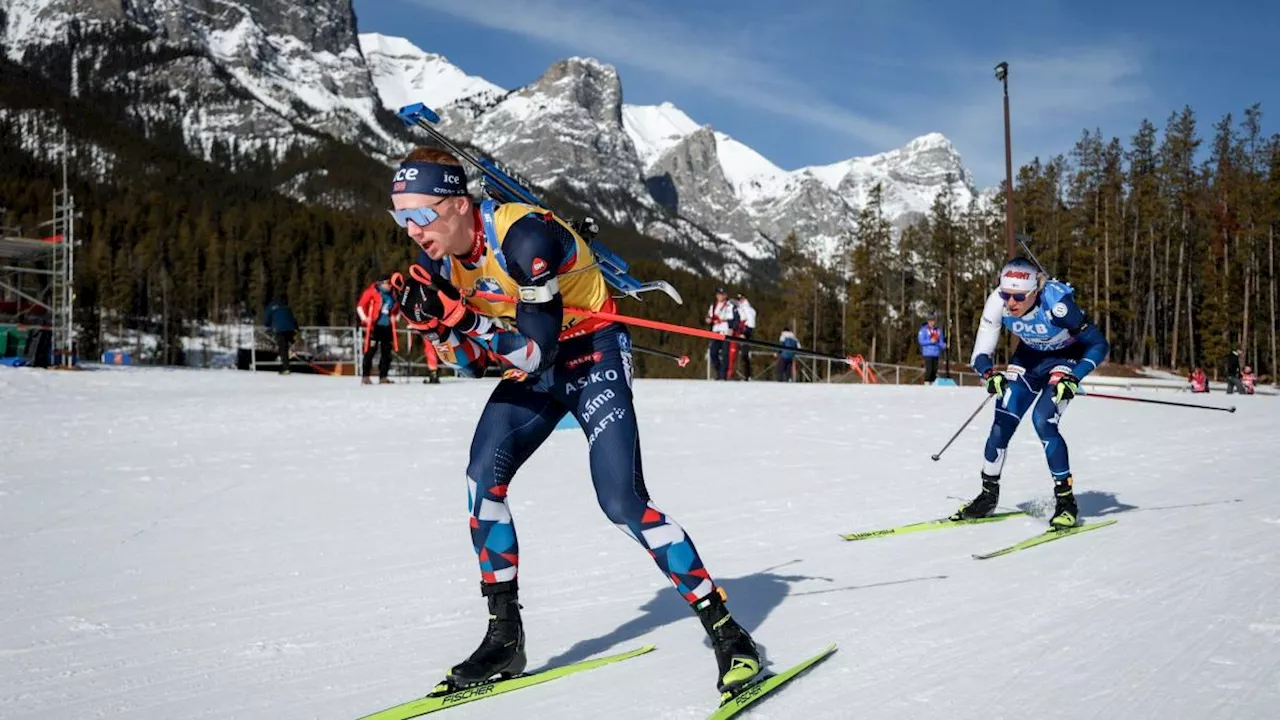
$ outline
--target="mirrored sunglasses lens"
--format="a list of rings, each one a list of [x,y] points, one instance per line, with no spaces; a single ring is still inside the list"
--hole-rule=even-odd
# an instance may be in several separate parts
[[[434,210],[424,207],[389,211],[401,228],[406,228],[409,220],[420,227],[424,227],[435,221],[440,216]]]

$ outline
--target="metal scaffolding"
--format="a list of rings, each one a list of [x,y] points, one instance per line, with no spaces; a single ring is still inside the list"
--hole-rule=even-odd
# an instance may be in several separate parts
[[[52,235],[39,238],[25,237],[21,228],[5,227],[0,230],[0,324],[16,328],[19,332],[32,329],[50,331],[49,354],[43,358],[32,357],[40,347],[39,341],[25,353],[36,364],[70,366],[75,362],[74,299],[74,220],[75,216],[74,199],[65,186],[54,193],[52,219],[40,224],[40,228],[51,227]]]

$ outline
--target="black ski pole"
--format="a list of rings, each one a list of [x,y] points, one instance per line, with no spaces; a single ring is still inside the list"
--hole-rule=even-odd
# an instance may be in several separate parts
[[[1088,392],[1082,392],[1079,396],[1086,397],[1093,397],[1147,403],[1206,410],[1219,411],[1233,413],[1237,410],[1235,406],[1224,407],[1200,405],[1196,404],[1136,397]]]
[[[645,347],[633,344],[632,346],[633,350],[643,353],[668,358],[675,361],[679,367],[684,367],[688,365],[690,361],[689,355],[678,355],[664,351]]]
[[[938,461],[943,453],[947,450],[954,441],[967,427],[985,407],[988,402],[995,396],[993,394],[989,394],[956,432],[939,451],[931,456],[933,461]]]

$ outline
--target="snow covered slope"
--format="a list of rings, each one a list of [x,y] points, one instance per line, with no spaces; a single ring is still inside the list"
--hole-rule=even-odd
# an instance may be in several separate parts
[[[1120,520],[1112,527],[1003,558],[975,562],[969,554],[999,547],[1042,529],[1039,519],[848,543],[835,535],[943,515],[978,490],[978,459],[990,410],[935,464],[927,458],[983,397],[979,389],[640,381],[636,385],[648,485],[656,504],[686,526],[737,615],[779,666],[837,640],[840,652],[753,713],[751,719],[968,720],[1007,718],[1235,719],[1272,717],[1280,699],[1280,485],[1274,481],[1274,437],[1280,406],[1273,398],[1239,398],[1235,416],[1084,398],[1073,403],[1065,421],[1084,514]],[[0,716],[10,720],[58,718],[349,719],[423,693],[478,643],[486,619],[467,527],[464,470],[472,426],[493,381],[361,388],[354,379],[154,369],[64,373],[0,370],[0,449]],[[521,469],[509,496],[520,534],[522,599],[532,667],[653,643],[658,651],[619,665],[452,709],[447,718],[704,718],[716,705],[714,661],[697,622],[642,550],[603,517],[592,494],[582,433],[561,430]],[[1039,445],[1028,425],[1013,442],[1002,498],[1007,505],[1049,502],[1050,487]],[[451,417],[417,438],[377,431],[390,417]]]

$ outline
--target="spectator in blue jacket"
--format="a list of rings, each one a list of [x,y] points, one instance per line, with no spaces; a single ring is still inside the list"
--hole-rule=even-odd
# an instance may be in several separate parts
[[[777,360],[775,371],[775,380],[779,382],[792,382],[795,378],[795,365],[794,361],[796,354],[793,350],[784,350],[776,354]],[[779,344],[789,348],[799,349],[801,345],[796,334],[787,326],[782,332],[779,339]]]
[[[936,313],[930,312],[926,317],[926,322],[922,324],[918,333],[918,342],[921,347],[921,352],[925,362],[925,384],[931,384],[936,380],[938,361],[942,351],[947,347],[944,338],[942,329],[938,326]]]
[[[294,314],[282,297],[278,297],[267,306],[264,315],[264,325],[274,334],[279,357],[282,364],[280,374],[290,374],[290,349],[293,343],[298,326]]]

